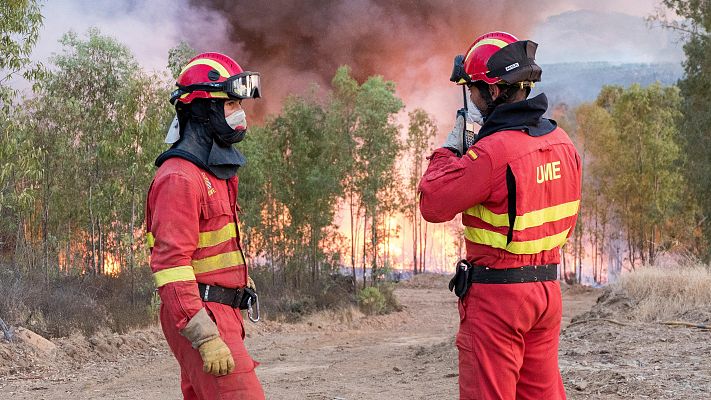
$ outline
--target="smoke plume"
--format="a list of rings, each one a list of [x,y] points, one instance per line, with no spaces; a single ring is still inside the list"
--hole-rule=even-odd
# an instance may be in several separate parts
[[[448,81],[454,56],[463,53],[478,35],[494,30],[505,30],[523,39],[557,2],[543,1],[534,4],[525,1],[437,0],[406,1],[368,0],[304,1],[274,0],[267,2],[221,0],[195,1],[191,5],[206,12],[217,13],[226,19],[229,30],[225,36],[213,39],[246,69],[261,72],[264,82],[264,100],[257,102],[253,111],[260,114],[277,112],[282,99],[289,93],[303,93],[313,82],[326,87],[339,65],[350,65],[355,78],[362,81],[371,75],[381,75],[396,82],[398,94],[404,99],[409,109],[421,106],[440,119],[446,118],[461,106],[461,91]]]

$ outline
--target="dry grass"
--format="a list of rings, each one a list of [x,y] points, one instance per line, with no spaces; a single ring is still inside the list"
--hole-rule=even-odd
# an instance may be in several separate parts
[[[423,273],[414,276],[408,280],[399,282],[397,287],[411,288],[434,289],[446,288],[453,274],[445,274]]]
[[[696,322],[706,322],[698,319],[706,320],[711,317],[711,269],[701,266],[683,267],[671,266],[646,267],[629,274],[623,275],[619,281],[610,287],[612,297],[623,297],[627,299],[632,307],[629,311],[629,319],[646,322],[665,321],[675,319],[692,319]]]

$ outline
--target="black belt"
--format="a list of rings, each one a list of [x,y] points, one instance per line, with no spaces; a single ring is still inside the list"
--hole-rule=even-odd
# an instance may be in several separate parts
[[[214,302],[229,305],[234,308],[240,308],[245,291],[244,289],[232,289],[219,286],[209,285],[198,283],[199,294],[202,300],[206,302]]]
[[[472,266],[467,260],[462,260],[457,263],[455,276],[449,281],[449,289],[454,291],[458,297],[463,298],[468,290],[472,283],[497,284],[507,284],[552,281],[558,279],[558,264],[533,265],[514,268],[502,269],[496,269],[480,266]]]
[[[504,269],[496,269],[479,266],[472,266],[469,275],[470,282],[475,283],[501,284],[514,283],[523,283],[558,280],[558,264],[546,264],[544,265],[535,265]]]

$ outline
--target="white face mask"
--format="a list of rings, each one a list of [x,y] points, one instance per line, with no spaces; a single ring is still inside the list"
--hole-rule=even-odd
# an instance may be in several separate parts
[[[225,118],[226,122],[232,129],[237,130],[247,130],[247,125],[246,115],[244,110],[240,109]]]
[[[467,100],[467,123],[475,123],[481,126],[483,123],[483,118],[481,112],[475,104],[471,100],[471,94],[470,89],[467,89],[466,102]]]

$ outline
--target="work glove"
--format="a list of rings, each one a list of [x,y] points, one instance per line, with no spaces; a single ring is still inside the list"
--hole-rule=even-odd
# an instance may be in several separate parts
[[[251,289],[256,292],[257,291],[256,286],[252,278],[248,276],[247,281],[247,285],[245,286]]]
[[[198,347],[203,363],[203,371],[210,374],[217,376],[227,375],[233,371],[235,367],[235,363],[231,354],[230,350],[221,338],[218,336],[205,342]]]
[[[234,370],[235,364],[230,350],[220,337],[217,326],[207,313],[206,309],[203,308],[192,317],[186,326],[180,333],[189,340],[194,348],[198,350],[203,361],[203,370],[207,373],[217,376],[221,376],[230,373]]]
[[[463,154],[464,138],[465,118],[466,112],[463,108],[457,111],[457,115],[453,129],[451,130],[442,146],[442,147],[447,148],[456,152],[459,157]]]
[[[460,156],[472,145],[476,135],[474,132],[474,124],[482,125],[483,121],[483,117],[476,106],[466,97],[469,104],[467,109],[462,108],[457,111],[457,115],[454,126],[448,135],[445,142],[442,146],[456,151]],[[467,131],[465,135],[465,126]]]

